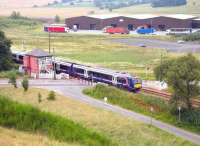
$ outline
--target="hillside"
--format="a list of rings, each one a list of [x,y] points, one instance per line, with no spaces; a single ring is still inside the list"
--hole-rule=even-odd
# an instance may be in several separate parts
[[[133,6],[128,7],[124,8],[117,9],[113,10],[113,12],[122,13],[158,13],[156,14],[165,13],[165,14],[172,13],[177,13],[194,14],[200,14],[200,8],[199,10],[200,5],[200,1],[198,0],[188,0],[188,1],[187,5],[174,7],[166,7],[152,8],[150,4],[145,4]]]

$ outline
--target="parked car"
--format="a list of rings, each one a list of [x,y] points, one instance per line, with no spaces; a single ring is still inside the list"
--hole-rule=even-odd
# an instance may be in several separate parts
[[[113,34],[129,34],[130,33],[128,29],[123,27],[107,27],[105,28],[104,29],[105,34],[106,33]]]

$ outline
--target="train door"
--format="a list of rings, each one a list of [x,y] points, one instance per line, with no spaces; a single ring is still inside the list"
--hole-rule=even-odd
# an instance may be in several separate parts
[[[117,77],[113,76],[112,79],[112,83],[113,85],[117,85]]]
[[[84,78],[87,79],[89,78],[88,72],[85,68],[84,73]]]

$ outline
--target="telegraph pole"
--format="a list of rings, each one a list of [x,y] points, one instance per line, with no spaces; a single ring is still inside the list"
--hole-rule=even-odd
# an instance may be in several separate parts
[[[53,67],[54,73],[53,71],[54,75],[54,80],[56,80],[56,70],[55,57],[55,49],[53,47],[53,58],[54,64],[53,62]]]
[[[49,55],[51,52],[51,35],[49,30],[48,29],[49,33]]]

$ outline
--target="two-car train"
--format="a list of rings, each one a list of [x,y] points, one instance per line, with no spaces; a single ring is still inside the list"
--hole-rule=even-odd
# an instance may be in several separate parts
[[[132,91],[134,92],[140,90],[142,87],[142,81],[138,77],[132,76],[131,75],[127,73],[117,72],[113,70],[101,68],[98,68],[84,65],[78,64],[72,62],[62,61],[58,59],[57,58],[54,62],[53,60],[53,64],[56,74],[60,74],[62,73],[67,74],[72,77],[78,78],[90,81],[95,82],[103,83],[115,86],[119,88],[127,89],[128,91]],[[25,54],[26,53],[13,53],[13,59],[16,63],[21,64],[23,64],[23,58]]]

